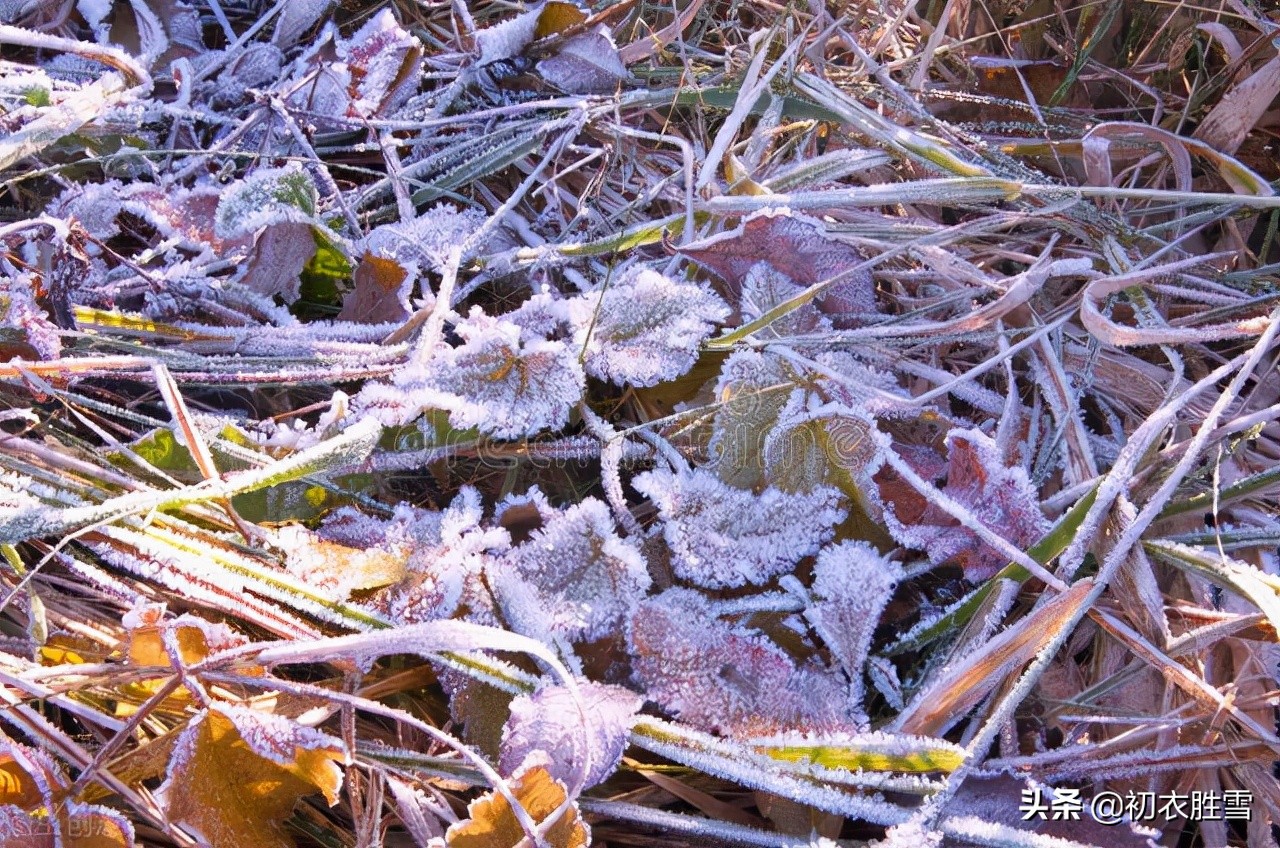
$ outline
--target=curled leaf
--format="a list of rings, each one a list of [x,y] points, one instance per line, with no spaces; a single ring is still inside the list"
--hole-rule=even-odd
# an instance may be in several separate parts
[[[503,731],[499,765],[504,775],[516,772],[529,755],[540,752],[550,759],[546,767],[552,777],[567,785],[579,784],[586,789],[603,782],[620,764],[634,718],[644,699],[628,689],[581,680],[577,688],[582,701],[582,711],[569,689],[562,686],[544,687],[532,695],[516,697],[510,704],[510,714]]]

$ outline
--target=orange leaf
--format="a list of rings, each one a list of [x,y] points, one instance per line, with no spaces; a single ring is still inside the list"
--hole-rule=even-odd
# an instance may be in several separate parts
[[[514,848],[526,835],[507,800],[495,790],[472,802],[467,809],[470,818],[452,825],[446,833],[446,844],[452,848]],[[541,823],[563,803],[566,797],[565,787],[552,777],[544,766],[535,766],[518,774],[511,782],[512,794],[535,822]],[[590,842],[590,829],[580,818],[576,804],[571,806],[546,834],[546,843],[553,848],[585,848]]]
[[[336,802],[343,775],[338,763],[343,756],[336,740],[282,716],[221,704],[194,719],[177,743],[162,791],[170,818],[193,831],[211,845],[251,845],[260,848],[293,848],[294,842],[282,826],[301,797],[321,791],[331,804]]]
[[[539,15],[534,36],[535,40],[558,34],[587,20],[588,15],[572,3],[553,0],[546,4]]]
[[[366,252],[354,272],[354,289],[344,297],[342,310],[337,319],[373,324],[403,321],[409,313],[405,306],[407,292],[402,292],[402,286],[408,275],[408,270],[395,260]]]

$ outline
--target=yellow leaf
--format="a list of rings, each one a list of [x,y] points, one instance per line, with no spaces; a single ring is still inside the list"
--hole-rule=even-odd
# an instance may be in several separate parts
[[[342,754],[335,740],[286,718],[239,707],[217,706],[191,723],[175,749],[163,790],[170,819],[191,829],[212,846],[254,846],[258,848],[293,848],[294,842],[282,825],[302,797],[322,791],[329,803],[335,803],[342,778]]]
[[[451,848],[513,848],[525,838],[525,834],[510,805],[500,793],[493,791],[472,802],[467,809],[470,818],[452,825],[446,833],[446,843]],[[535,822],[541,823],[563,803],[566,797],[566,789],[542,766],[534,766],[511,780],[512,794]],[[586,848],[590,841],[590,828],[580,819],[576,803],[552,826],[546,836],[546,843],[553,848]]]
[[[553,0],[548,2],[539,15],[535,32],[535,40],[558,34],[587,20],[588,15],[572,3]]]
[[[0,804],[12,805],[24,808],[31,808],[41,803],[41,794],[38,786],[25,769],[9,755],[2,755],[0,759]]]

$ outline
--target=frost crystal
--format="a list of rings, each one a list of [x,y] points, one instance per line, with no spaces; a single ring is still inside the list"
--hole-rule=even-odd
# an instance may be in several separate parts
[[[696,360],[699,345],[709,336],[715,323],[727,317],[730,309],[712,292],[698,283],[674,281],[652,270],[633,268],[599,294],[580,296],[571,303],[571,312],[576,328],[574,346],[586,352],[585,366],[588,374],[620,385],[651,386],[681,375],[690,369]]]
[[[676,474],[660,469],[637,476],[632,485],[655,503],[664,522],[664,536],[671,551],[673,569],[680,578],[704,587],[715,588],[764,583],[794,566],[803,557],[814,554],[831,537],[833,527],[844,518],[845,512],[839,505],[840,491],[822,485],[807,493],[788,493],[771,487],[758,494],[728,486],[708,472],[700,469]]]
[[[504,613],[518,631],[536,637],[548,632],[574,641],[601,639],[619,630],[652,583],[641,554],[633,545],[617,536],[609,510],[601,500],[589,499],[558,514],[551,514],[529,540],[513,548],[491,571],[490,582],[505,600]],[[525,603],[518,608],[511,602],[519,589],[525,589]]]
[[[514,774],[533,752],[543,752],[550,759],[548,770],[553,777],[572,787],[584,766],[582,789],[600,784],[612,774],[620,763],[635,716],[644,701],[642,697],[624,688],[580,680],[577,688],[582,701],[582,713],[568,688],[561,686],[545,687],[532,695],[516,697],[510,704],[510,715],[503,729],[499,767],[504,775]]]
[[[691,590],[676,588],[643,602],[632,619],[629,637],[635,675],[649,697],[686,722],[701,729],[738,736],[762,735],[800,727],[816,732],[859,729],[860,721],[846,710],[847,698],[843,685],[828,673],[812,665],[798,667],[788,654],[759,632],[716,619],[704,597]]]

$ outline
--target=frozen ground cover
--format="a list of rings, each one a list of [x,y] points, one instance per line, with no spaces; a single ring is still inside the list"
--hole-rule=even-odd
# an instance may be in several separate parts
[[[1280,814],[1276,712],[1280,599],[1278,304],[1280,15],[1245,0],[1207,4],[882,1],[862,4],[627,0],[611,3],[0,0],[0,695],[0,846],[651,846],[1270,845]],[[1137,805],[1120,824],[1102,820],[1096,800],[1112,796]]]

